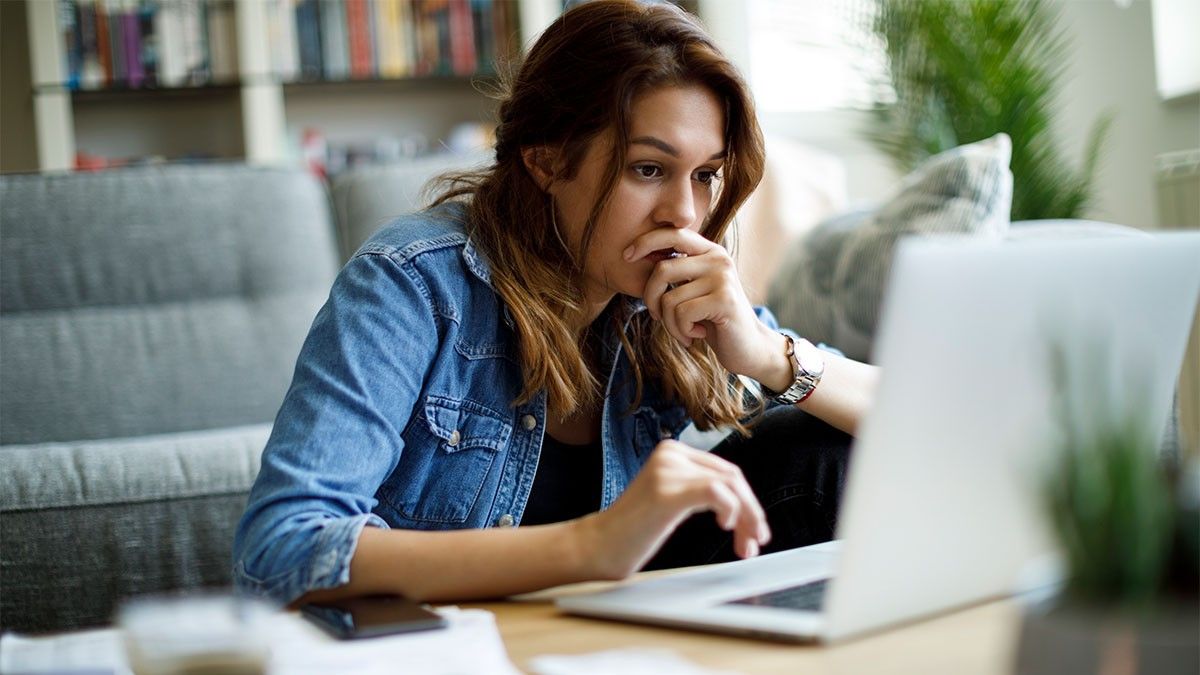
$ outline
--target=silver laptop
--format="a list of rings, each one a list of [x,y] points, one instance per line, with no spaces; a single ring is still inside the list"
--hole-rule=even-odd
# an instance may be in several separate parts
[[[902,242],[892,269],[873,359],[884,368],[874,407],[862,425],[854,447],[836,541],[623,585],[603,592],[559,598],[558,607],[570,613],[798,641],[833,640],[1020,591],[1048,580],[1038,569],[1053,569],[1054,550],[1037,506],[1036,485],[1047,464],[1064,386],[1052,384],[1047,358],[1052,345],[1066,345],[1069,373],[1064,394],[1096,417],[1137,412],[1155,429],[1164,429],[1200,289],[1200,233],[1186,232],[1141,237],[997,243],[947,239]]]

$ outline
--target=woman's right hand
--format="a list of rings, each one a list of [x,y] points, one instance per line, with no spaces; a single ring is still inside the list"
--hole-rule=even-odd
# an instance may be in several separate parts
[[[621,579],[640,569],[655,553],[679,524],[695,512],[712,511],[720,528],[734,532],[734,550],[743,558],[755,557],[771,536],[763,510],[738,466],[724,459],[673,440],[667,440],[658,444],[646,463],[621,497],[607,510],[576,520],[588,564],[595,566],[596,578]]]

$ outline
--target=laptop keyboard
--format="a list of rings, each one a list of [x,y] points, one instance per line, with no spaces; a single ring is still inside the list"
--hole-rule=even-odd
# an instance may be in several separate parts
[[[731,601],[724,604],[736,604],[773,607],[803,610],[817,610],[821,608],[829,579],[822,579],[817,581]]]

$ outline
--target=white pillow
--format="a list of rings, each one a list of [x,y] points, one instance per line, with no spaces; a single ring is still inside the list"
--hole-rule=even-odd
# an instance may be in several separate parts
[[[966,233],[994,239],[1002,239],[1008,229],[1012,194],[1011,143],[1007,135],[999,134],[989,139],[952,149],[930,158],[904,180],[896,193],[877,209],[841,215],[826,221],[793,244],[779,272],[772,281],[767,301],[782,326],[790,327],[813,342],[824,342],[841,350],[852,359],[869,360],[883,292],[896,242],[903,236]]]

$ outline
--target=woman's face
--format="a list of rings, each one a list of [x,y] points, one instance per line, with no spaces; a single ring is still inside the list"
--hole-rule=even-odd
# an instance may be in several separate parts
[[[639,298],[655,265],[672,253],[667,249],[633,261],[624,261],[623,252],[640,236],[656,228],[701,229],[710,210],[726,150],[724,142],[725,121],[722,101],[709,89],[695,85],[659,88],[636,98],[631,108],[630,141],[611,199],[601,215],[583,262],[586,299],[596,313],[617,293]],[[573,179],[555,181],[549,188],[558,209],[558,221],[561,233],[575,252],[579,250],[588,213],[598,198],[603,177],[609,165],[614,134],[610,132],[599,136],[589,147]]]

